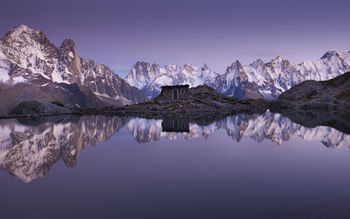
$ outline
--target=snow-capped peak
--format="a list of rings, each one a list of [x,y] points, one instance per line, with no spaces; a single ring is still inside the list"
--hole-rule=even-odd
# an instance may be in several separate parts
[[[247,81],[248,79],[248,78],[242,65],[239,61],[240,60],[237,60],[234,62],[228,67],[227,68],[224,75],[223,74],[226,86],[230,86],[230,84],[232,84],[235,79],[239,79],[241,81]]]
[[[13,28],[8,32],[7,31],[6,36],[9,36],[14,37],[18,36],[24,32],[29,33],[33,31],[34,31],[34,30],[23,24],[22,24],[18,26]]]
[[[243,67],[241,63],[240,64],[239,60],[236,60],[236,61],[232,63],[229,67],[226,68],[226,72],[224,73],[237,72],[243,71]]]
[[[277,56],[277,57],[271,60],[271,63],[279,63],[283,62],[283,60],[281,56]]]
[[[185,65],[181,68],[165,69],[159,67],[161,74],[157,74],[157,71],[150,68],[137,69],[133,68],[131,72],[127,75],[126,80],[131,84],[143,90],[150,97],[156,96],[160,91],[159,84],[173,85],[182,82],[188,83],[192,86],[202,83],[213,87],[218,91],[228,95],[236,95],[235,89],[242,87],[242,84],[249,82],[256,91],[261,93],[266,99],[275,99],[283,92],[292,86],[306,80],[327,80],[335,77],[350,70],[350,52],[329,51],[323,55],[321,59],[315,60],[305,61],[299,64],[293,64],[279,56],[266,63],[259,59],[248,65],[244,66],[237,60],[227,67],[225,72],[221,74],[211,71],[206,64],[201,68],[193,66]],[[145,65],[150,64],[142,63]]]
[[[177,65],[167,65],[163,67],[156,64],[151,64],[146,62],[142,62],[138,61],[133,67],[130,72],[125,79],[128,83],[142,90],[148,97],[152,98],[160,93],[161,86],[167,85],[182,84],[188,84],[192,87],[207,83],[213,83],[218,74],[214,72],[212,72],[206,64],[202,68],[197,66],[186,64],[181,67]]]
[[[89,60],[85,60],[78,55],[74,41],[70,39],[65,39],[59,48],[51,43],[43,31],[32,29],[24,25],[21,25],[10,30],[0,41],[0,84],[12,85],[18,82],[25,82],[34,81],[34,79],[45,79],[53,82],[71,84],[76,83],[84,86],[90,88],[92,92],[109,97],[113,101],[118,97],[125,98],[134,102],[142,101],[146,99],[136,88],[132,88],[122,79],[115,74],[107,66]]]
[[[320,58],[322,59],[326,59],[331,57],[337,54],[337,51],[328,51]]]
[[[202,68],[202,71],[208,71],[209,69],[209,68],[205,62]]]
[[[265,64],[261,59],[259,59],[255,60],[252,64],[251,62],[250,66],[257,68],[257,67]]]

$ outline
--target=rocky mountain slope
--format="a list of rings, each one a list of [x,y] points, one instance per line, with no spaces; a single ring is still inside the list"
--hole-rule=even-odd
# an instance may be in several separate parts
[[[283,92],[295,85],[307,80],[314,80],[318,81],[331,79],[350,70],[350,52],[343,52],[329,51],[317,60],[305,61],[299,64],[292,64],[287,60],[278,57],[266,63],[259,59],[244,67],[238,60],[234,62],[228,67],[224,73],[220,74],[209,69],[207,65],[200,67],[189,65],[180,66],[174,65],[169,65],[162,67],[157,64],[152,64],[145,62],[137,62],[125,78],[127,82],[143,91],[148,97],[153,98],[159,94],[161,86],[165,85],[188,84],[192,87],[204,84],[213,87],[218,91],[226,95],[238,98],[256,98],[263,97],[267,99],[275,99]]]
[[[49,97],[49,90],[66,89],[71,85],[77,84],[79,90],[87,96],[87,99],[93,99],[92,105],[96,105],[97,102],[116,105],[121,105],[139,102],[146,100],[145,96],[136,88],[129,85],[126,81],[115,74],[105,65],[96,63],[95,61],[84,59],[79,56],[73,41],[69,39],[64,40],[58,48],[50,42],[46,35],[42,31],[32,29],[24,25],[22,25],[9,31],[0,41],[0,93],[6,90],[9,94],[13,89],[20,94],[24,92],[19,88],[30,86],[34,89],[42,89],[39,87],[52,87],[46,91]],[[35,91],[32,95],[32,99],[40,100]],[[53,91],[50,101],[55,99]],[[75,93],[68,92],[72,98]],[[87,101],[85,105],[91,105]],[[77,89],[73,87],[71,91]],[[22,99],[27,101],[27,98]]]
[[[323,109],[341,111],[349,111],[350,103],[350,72],[341,75],[330,80],[324,81],[317,81],[311,80],[305,81],[299,84],[294,86],[279,96],[279,97],[275,104],[277,107],[288,108],[292,108],[298,110],[313,109],[317,108],[319,109]]]

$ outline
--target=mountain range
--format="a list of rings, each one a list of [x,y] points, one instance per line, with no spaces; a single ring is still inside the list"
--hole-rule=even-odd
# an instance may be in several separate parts
[[[279,95],[293,86],[298,84],[306,80],[312,80],[319,81],[328,80],[340,75],[350,70],[350,51],[346,52],[328,51],[320,59],[316,60],[305,61],[299,64],[292,64],[287,60],[278,57],[266,63],[259,59],[246,66],[243,65],[237,60],[227,67],[225,72],[221,74],[211,70],[206,64],[201,67],[190,65],[179,66],[177,65],[166,65],[164,68],[157,64],[152,64],[145,62],[137,62],[132,68],[130,73],[124,78],[129,84],[138,88],[151,99],[160,93],[161,86],[165,85],[188,84],[192,87],[204,84],[212,87],[223,94],[241,99],[252,98],[276,99]]]
[[[0,114],[5,114],[20,102],[26,100],[35,100],[47,102],[58,102],[68,106],[74,106],[77,104],[81,107],[102,107],[108,105],[123,105],[133,103],[141,102],[147,99],[137,88],[131,86],[123,79],[117,75],[105,65],[97,63],[93,60],[84,59],[79,56],[74,43],[71,39],[65,39],[59,48],[53,45],[42,31],[32,29],[24,25],[21,25],[10,30],[0,41],[0,92],[2,103]]]
[[[277,98],[281,93],[302,82],[308,80],[322,81],[334,78],[350,70],[350,52],[342,52],[330,51],[324,54],[320,59],[303,62],[299,64],[292,64],[287,60],[278,57],[266,63],[259,59],[248,65],[243,65],[237,60],[227,67],[225,73],[218,73],[212,70],[205,64],[201,67],[186,64],[182,66],[174,65],[167,65],[163,67],[157,64],[152,64],[142,61],[137,62],[132,68],[130,72],[124,79],[120,77],[105,65],[97,63],[93,60],[85,59],[80,57],[72,39],[65,39],[59,47],[52,44],[43,31],[32,29],[23,24],[10,30],[0,41],[0,98],[2,103],[0,107],[0,116],[5,116],[20,104],[27,101],[39,101],[39,104],[52,104],[49,106],[40,106],[44,109],[53,109],[60,111],[51,105],[54,103],[71,109],[75,107],[82,108],[102,108],[106,106],[118,106],[143,102],[158,95],[163,85],[189,84],[191,88],[200,85],[207,85],[228,96],[232,96],[240,99],[261,98],[272,100]]]

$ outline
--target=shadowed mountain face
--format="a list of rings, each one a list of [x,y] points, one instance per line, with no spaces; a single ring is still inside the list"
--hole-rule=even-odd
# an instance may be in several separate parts
[[[82,149],[94,146],[109,139],[123,127],[130,132],[131,136],[139,143],[147,143],[165,139],[169,140],[207,138],[222,129],[234,142],[239,142],[244,138],[249,138],[259,142],[266,140],[279,144],[296,137],[306,140],[312,140],[321,141],[326,147],[333,148],[350,146],[350,135],[328,126],[316,126],[323,123],[317,123],[314,117],[303,116],[303,121],[308,127],[293,122],[280,114],[267,112],[261,115],[249,115],[239,114],[215,121],[209,119],[206,123],[202,120],[198,121],[191,121],[190,119],[178,118],[151,119],[95,116],[75,117],[48,117],[35,120],[22,119],[18,120],[12,119],[0,120],[0,166],[17,178],[24,182],[29,182],[34,179],[44,177],[58,160],[63,160],[67,167],[75,167]],[[342,131],[349,133],[349,127]]]

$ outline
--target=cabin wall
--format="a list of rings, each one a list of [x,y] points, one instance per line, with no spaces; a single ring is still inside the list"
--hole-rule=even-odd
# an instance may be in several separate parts
[[[174,100],[174,90],[177,90],[177,94],[178,98],[176,99],[183,100],[188,99],[189,94],[189,90],[188,87],[180,87],[178,88],[163,88],[161,93],[162,97],[164,97],[169,100]]]

